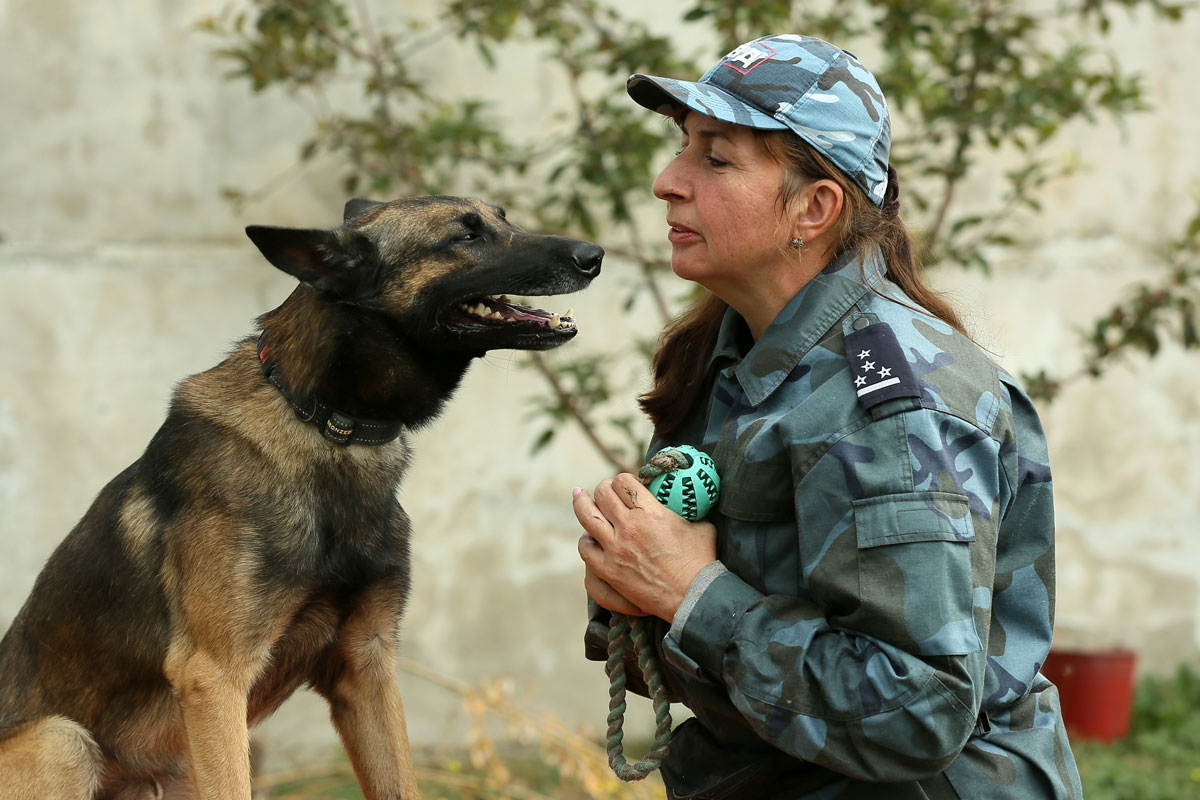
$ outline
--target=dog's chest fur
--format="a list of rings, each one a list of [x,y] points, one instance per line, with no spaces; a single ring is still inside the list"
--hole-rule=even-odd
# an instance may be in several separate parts
[[[187,495],[189,506],[205,506],[204,497],[219,498],[223,513],[238,521],[235,530],[223,533],[240,538],[241,565],[255,569],[254,581],[268,589],[345,594],[398,569],[408,572],[410,521],[395,496],[411,458],[407,432],[383,446],[335,446],[321,436],[316,427],[299,422],[284,399],[268,383],[251,379],[257,365],[247,342],[219,366],[184,383],[177,393],[172,414],[158,436],[173,437],[166,432],[177,414],[198,430],[179,435],[191,442],[170,441],[168,450],[175,459],[186,445],[209,451],[197,460],[206,465],[202,476],[180,480],[176,491]]]

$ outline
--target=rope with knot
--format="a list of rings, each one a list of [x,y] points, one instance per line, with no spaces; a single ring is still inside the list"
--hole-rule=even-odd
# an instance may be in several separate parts
[[[672,731],[669,700],[664,687],[661,668],[649,639],[648,620],[644,617],[632,617],[614,612],[611,616],[608,640],[608,656],[605,667],[610,683],[610,698],[606,747],[610,766],[622,781],[634,781],[644,779],[659,767],[667,753]],[[645,757],[641,761],[629,762],[624,755],[623,730],[626,703],[627,667],[626,654],[632,649],[651,698],[656,720],[655,737]],[[687,466],[688,460],[679,450],[667,449],[655,455],[638,473],[639,481],[648,486],[659,475]]]
[[[608,656],[605,668],[610,681],[610,698],[606,747],[610,766],[622,781],[641,780],[657,769],[667,752],[672,730],[669,701],[663,685],[661,669],[648,638],[646,617],[631,618],[623,614],[613,613],[609,633]],[[623,727],[626,708],[626,654],[630,648],[636,653],[637,661],[652,700],[656,724],[655,737],[646,756],[641,761],[629,762],[624,755],[623,740]]]

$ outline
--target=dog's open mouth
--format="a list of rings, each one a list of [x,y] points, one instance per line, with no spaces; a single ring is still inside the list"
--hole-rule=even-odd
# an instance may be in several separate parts
[[[453,321],[454,325],[478,327],[510,326],[543,330],[552,330],[564,333],[573,331],[577,328],[573,309],[568,309],[563,315],[531,306],[515,303],[505,295],[483,297],[458,303]]]

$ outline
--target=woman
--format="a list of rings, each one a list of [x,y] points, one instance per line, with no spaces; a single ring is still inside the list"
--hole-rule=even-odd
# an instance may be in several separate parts
[[[952,310],[922,284],[898,210],[898,187],[889,163],[888,110],[875,79],[853,56],[817,39],[783,34],[747,42],[722,59],[696,83],[635,74],[626,87],[636,103],[676,119],[683,146],[654,183],[654,194],[666,202],[673,271],[711,294],[667,329],[655,361],[655,385],[641,402],[656,427],[651,452],[666,444],[691,444],[713,455],[723,482],[718,506],[706,522],[690,523],[658,504],[628,473],[574,495],[587,593],[604,610],[655,617],[655,639],[670,692],[696,715],[677,730],[662,771],[672,798],[1078,798],[1082,793],[1053,686],[1038,673],[1051,640],[1054,589],[1052,496],[1045,441],[1030,399],[969,340]]]

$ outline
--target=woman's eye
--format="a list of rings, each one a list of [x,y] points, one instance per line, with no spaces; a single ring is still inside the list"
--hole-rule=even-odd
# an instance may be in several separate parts
[[[706,157],[711,166],[715,168],[719,168],[723,167],[728,166],[728,162],[722,160],[712,155]]]

